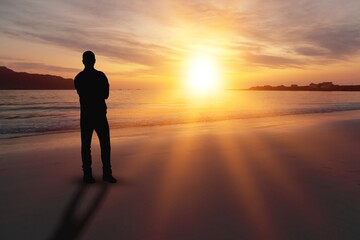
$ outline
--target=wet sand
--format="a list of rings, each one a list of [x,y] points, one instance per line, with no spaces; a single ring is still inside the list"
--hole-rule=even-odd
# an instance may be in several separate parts
[[[81,182],[80,137],[78,132],[53,134],[0,140],[0,173],[1,179],[0,196],[0,239],[168,239],[174,240],[207,239],[357,239],[360,233],[360,111],[343,112],[228,121],[143,128],[111,129],[113,174],[120,180],[116,185],[104,184],[101,180],[101,165],[98,140],[93,138],[93,168],[96,184],[84,186]]]

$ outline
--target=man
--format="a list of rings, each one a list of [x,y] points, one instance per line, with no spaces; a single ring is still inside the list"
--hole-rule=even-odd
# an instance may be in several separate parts
[[[101,158],[103,166],[103,180],[112,183],[116,183],[117,181],[112,175],[110,159],[110,138],[109,127],[106,115],[107,111],[107,107],[105,101],[109,95],[109,84],[107,78],[104,73],[95,69],[94,66],[96,60],[94,52],[89,51],[84,52],[82,61],[85,67],[84,70],[75,77],[74,84],[80,99],[81,112],[80,116],[81,138],[81,150],[83,174],[83,181],[86,183],[94,183],[95,181],[92,175],[92,170],[91,166],[92,162],[91,155],[91,143],[93,131],[95,130],[100,141],[101,153]]]

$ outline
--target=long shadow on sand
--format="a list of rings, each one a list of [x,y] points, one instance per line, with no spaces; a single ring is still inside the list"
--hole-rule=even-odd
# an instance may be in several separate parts
[[[104,183],[100,184],[91,185],[81,184],[73,196],[66,209],[52,237],[49,238],[49,240],[72,240],[77,239],[86,228],[91,219],[99,208],[104,200],[108,192],[109,188],[108,184]]]

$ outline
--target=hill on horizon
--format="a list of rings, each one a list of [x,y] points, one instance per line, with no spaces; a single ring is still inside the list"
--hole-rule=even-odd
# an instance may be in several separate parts
[[[25,72],[16,72],[4,66],[0,66],[0,90],[42,90],[42,89],[46,90],[57,89],[61,90],[70,89],[74,89],[73,79],[60,77],[60,76],[40,74],[29,73]]]

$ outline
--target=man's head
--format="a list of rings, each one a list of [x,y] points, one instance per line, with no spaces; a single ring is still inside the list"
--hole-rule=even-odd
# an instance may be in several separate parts
[[[96,60],[95,58],[95,54],[91,51],[86,51],[83,53],[83,57],[82,61],[86,68],[93,68]]]

